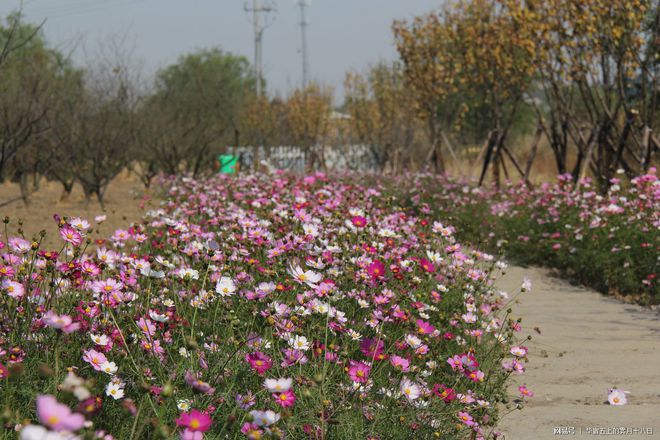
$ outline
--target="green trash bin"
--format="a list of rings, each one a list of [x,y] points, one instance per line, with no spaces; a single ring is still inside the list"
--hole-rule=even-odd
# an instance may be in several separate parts
[[[219,168],[219,172],[225,174],[232,174],[236,172],[238,167],[239,156],[235,155],[226,154],[218,155],[218,160],[220,165]]]

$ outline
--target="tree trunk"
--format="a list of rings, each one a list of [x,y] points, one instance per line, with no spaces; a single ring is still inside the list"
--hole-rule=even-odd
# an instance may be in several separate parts
[[[29,181],[27,173],[21,172],[19,181],[21,197],[24,204],[27,208],[29,205],[29,198],[30,194],[29,187]]]

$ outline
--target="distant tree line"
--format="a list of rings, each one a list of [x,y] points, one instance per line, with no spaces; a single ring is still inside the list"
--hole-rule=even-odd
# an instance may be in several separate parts
[[[288,97],[271,99],[256,96],[256,79],[247,59],[218,49],[202,50],[181,57],[177,62],[158,71],[152,82],[143,81],[118,47],[83,68],[76,66],[61,53],[48,45],[39,26],[23,22],[19,14],[13,14],[0,27],[0,180],[11,180],[20,184],[22,200],[26,202],[44,179],[61,183],[65,198],[78,183],[88,200],[95,197],[103,206],[105,193],[111,181],[124,170],[131,169],[148,187],[157,174],[191,173],[195,176],[213,169],[215,159],[227,146],[284,144],[310,147],[328,140],[333,110],[331,89],[313,83],[305,90],[293,90]]]
[[[215,49],[197,51],[158,71],[151,81],[142,80],[120,49],[82,68],[47,43],[39,26],[24,22],[19,14],[10,15],[0,26],[0,179],[19,182],[24,202],[44,179],[61,183],[65,198],[77,182],[89,200],[94,196],[102,203],[109,184],[122,170],[132,169],[148,187],[158,173],[203,173],[212,170],[215,158],[229,146],[261,146],[267,157],[270,145],[293,145],[309,150],[309,167],[321,167],[323,150],[314,145],[368,144],[382,172],[398,173],[429,166],[438,173],[447,170],[448,155],[455,161],[467,147],[478,145],[482,181],[490,171],[494,180],[517,176],[528,181],[533,160],[540,148],[550,148],[558,173],[571,173],[576,181],[589,172],[605,187],[618,168],[633,176],[655,164],[660,150],[660,84],[660,0],[469,0],[449,4],[438,11],[392,25],[399,61],[377,63],[363,72],[347,72],[342,104],[335,106],[332,89],[319,83],[291,91],[287,96],[257,96],[254,72],[246,58]],[[526,157],[516,154],[523,135],[532,140]]]
[[[631,176],[646,170],[651,166],[660,148],[660,84],[660,2],[654,0],[469,0],[449,4],[439,11],[407,21],[396,21],[393,27],[397,47],[403,63],[403,75],[418,115],[425,125],[429,146],[428,157],[439,172],[444,168],[443,140],[452,134],[458,139],[473,136],[484,138],[482,180],[490,168],[497,182],[501,170],[507,173],[507,162],[524,180],[529,177],[530,167],[542,136],[552,151],[558,173],[571,173],[575,181],[590,171],[604,188],[619,168]],[[512,136],[521,124],[535,126],[535,135],[528,163],[519,163],[512,153]]]

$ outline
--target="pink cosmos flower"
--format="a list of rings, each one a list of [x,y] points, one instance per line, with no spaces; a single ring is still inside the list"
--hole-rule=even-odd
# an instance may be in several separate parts
[[[418,328],[418,332],[421,334],[431,334],[433,333],[437,330],[434,326],[427,322],[420,319],[419,318],[416,322]]]
[[[14,269],[10,266],[6,266],[0,265],[0,276],[6,277],[7,278],[11,278],[14,274],[15,273]]]
[[[147,336],[151,336],[155,335],[156,327],[150,319],[140,318],[137,322],[137,324],[141,331]]]
[[[204,394],[212,394],[215,392],[215,388],[211,387],[209,383],[203,381],[197,377],[189,370],[185,372],[184,378],[187,384],[191,386],[194,389]]]
[[[293,390],[290,389],[286,391],[281,393],[276,393],[272,394],[277,404],[285,408],[293,406],[295,402],[296,398]]]
[[[534,395],[535,394],[524,385],[518,387],[519,392],[520,392],[522,397],[533,397]]]
[[[485,374],[481,371],[479,370],[471,371],[467,371],[466,369],[465,376],[471,380],[476,383],[479,382],[483,382],[485,378]]]
[[[91,364],[93,368],[97,371],[102,371],[101,365],[108,361],[104,354],[95,350],[91,349],[91,350],[84,351],[83,356],[83,360]]]
[[[124,287],[123,283],[112,278],[108,278],[110,279],[104,280],[94,281],[91,287],[94,292],[100,294],[105,294],[109,296],[117,295],[122,291],[120,290]]]
[[[13,250],[12,251],[18,254],[25,254],[31,250],[31,243],[28,241],[20,237],[13,237],[8,240],[9,247]]]
[[[9,377],[9,370],[7,367],[0,363],[0,379],[3,379]]]
[[[627,401],[626,393],[620,389],[616,388],[608,389],[608,393],[607,400],[610,405],[618,406],[625,405]]]
[[[371,369],[371,367],[365,363],[361,362],[350,361],[350,366],[348,372],[349,376],[354,382],[361,383],[366,383]]]
[[[73,413],[69,407],[63,404],[58,403],[55,397],[48,395],[39,395],[36,400],[37,414],[41,423],[46,426],[56,431],[69,431],[73,432],[79,430],[83,426],[85,419],[81,414]]]
[[[65,333],[71,333],[81,328],[81,323],[74,323],[71,317],[67,315],[57,315],[52,311],[48,311],[43,318],[44,323],[49,327],[61,330]]]
[[[527,355],[528,351],[527,347],[523,346],[515,346],[511,347],[510,352],[511,354],[517,357],[523,357]]]
[[[473,417],[469,414],[466,412],[459,412],[458,415],[459,420],[467,426],[472,426],[476,425],[476,422],[474,422]]]
[[[1,287],[7,294],[7,295],[15,299],[21,298],[24,294],[25,290],[23,284],[17,282],[6,279],[2,281]]]
[[[396,355],[392,355],[390,359],[390,363],[391,363],[393,367],[404,372],[408,372],[409,370],[409,366],[410,362],[406,359],[402,357]]]
[[[75,229],[68,225],[64,225],[59,231],[60,235],[64,241],[70,243],[74,246],[79,246],[82,242],[82,235]]]
[[[259,440],[263,438],[263,432],[257,424],[253,423],[245,422],[242,426],[241,431],[246,437],[249,440]]]

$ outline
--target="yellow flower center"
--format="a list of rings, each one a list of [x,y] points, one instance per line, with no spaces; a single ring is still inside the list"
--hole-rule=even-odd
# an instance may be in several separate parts
[[[59,422],[59,418],[58,417],[53,415],[54,416],[49,416],[47,419],[48,424],[53,425],[57,424]]]
[[[198,419],[192,419],[189,425],[190,428],[194,429],[198,429],[200,425],[200,423]]]

